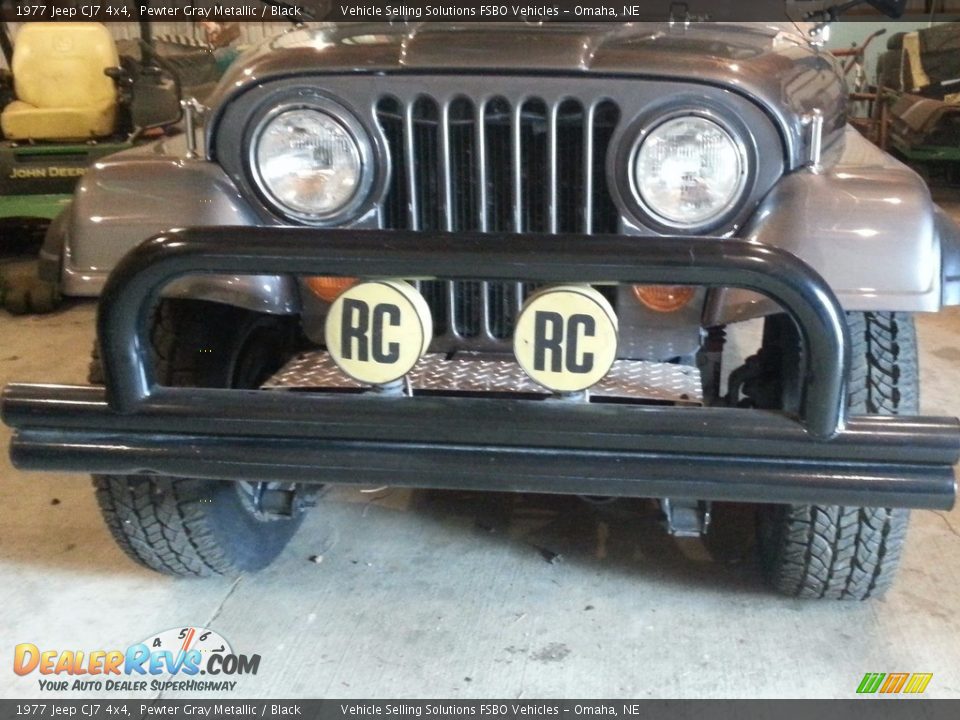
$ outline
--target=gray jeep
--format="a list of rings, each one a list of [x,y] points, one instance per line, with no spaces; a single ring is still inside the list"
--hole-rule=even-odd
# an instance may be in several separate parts
[[[952,507],[960,429],[953,418],[919,417],[915,314],[960,303],[960,229],[936,207],[920,177],[849,129],[845,83],[833,58],[795,28],[715,23],[378,25],[354,23],[288,32],[232,64],[209,105],[202,149],[187,148],[190,135],[112,156],[89,171],[52,235],[63,245],[62,281],[68,294],[102,295],[91,386],[11,385],[3,394],[3,418],[16,429],[10,455],[20,469],[92,472],[103,515],[118,544],[138,563],[179,576],[231,573],[264,567],[284,548],[321,482],[656,498],[670,533],[694,537],[707,531],[715,501],[756,503],[762,567],[774,587],[792,596],[864,599],[889,586],[904,539],[909,509]],[[760,350],[735,368],[723,364],[726,326],[763,318]]]

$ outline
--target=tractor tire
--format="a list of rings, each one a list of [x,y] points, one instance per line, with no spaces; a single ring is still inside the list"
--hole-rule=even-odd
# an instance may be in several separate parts
[[[41,279],[37,274],[37,262],[13,263],[0,270],[0,305],[13,315],[39,314],[51,313],[60,307],[62,300],[58,284]]]

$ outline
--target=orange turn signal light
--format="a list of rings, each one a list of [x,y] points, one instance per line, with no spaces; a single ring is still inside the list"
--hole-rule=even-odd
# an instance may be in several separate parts
[[[331,304],[340,294],[354,285],[359,281],[355,278],[349,277],[323,276],[313,276],[305,278],[305,283],[312,292],[319,298]]]
[[[633,293],[638,302],[655,311],[667,313],[679,310],[687,305],[693,298],[696,291],[695,287],[685,286],[661,285],[633,285]]]

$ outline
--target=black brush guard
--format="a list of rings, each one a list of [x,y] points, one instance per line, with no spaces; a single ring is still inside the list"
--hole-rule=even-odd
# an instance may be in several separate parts
[[[949,509],[957,492],[953,467],[960,457],[960,426],[955,418],[844,416],[848,344],[844,314],[826,283],[798,258],[772,247],[721,239],[551,235],[459,234],[232,227],[182,230],[153,238],[130,253],[111,275],[101,301],[98,328],[107,387],[14,384],[4,389],[3,420],[16,429],[11,445],[11,460],[21,469],[123,474],[156,473],[203,479],[393,484],[402,486],[788,503],[807,503]],[[797,322],[808,358],[801,411],[797,417],[771,411],[429,396],[394,397],[373,393],[350,395],[162,387],[154,382],[147,335],[151,309],[165,283],[192,273],[305,274],[406,278],[486,279],[491,281],[660,283],[744,287],[774,298]]]

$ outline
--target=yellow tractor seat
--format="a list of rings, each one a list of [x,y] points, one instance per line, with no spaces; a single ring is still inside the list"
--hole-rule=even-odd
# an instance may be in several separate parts
[[[113,79],[105,75],[105,69],[119,66],[119,58],[114,40],[105,26],[98,23],[25,23],[16,36],[11,70],[13,77],[16,100],[5,107],[0,115],[0,124],[5,138],[16,140],[78,140],[109,136],[116,130],[117,92]]]

